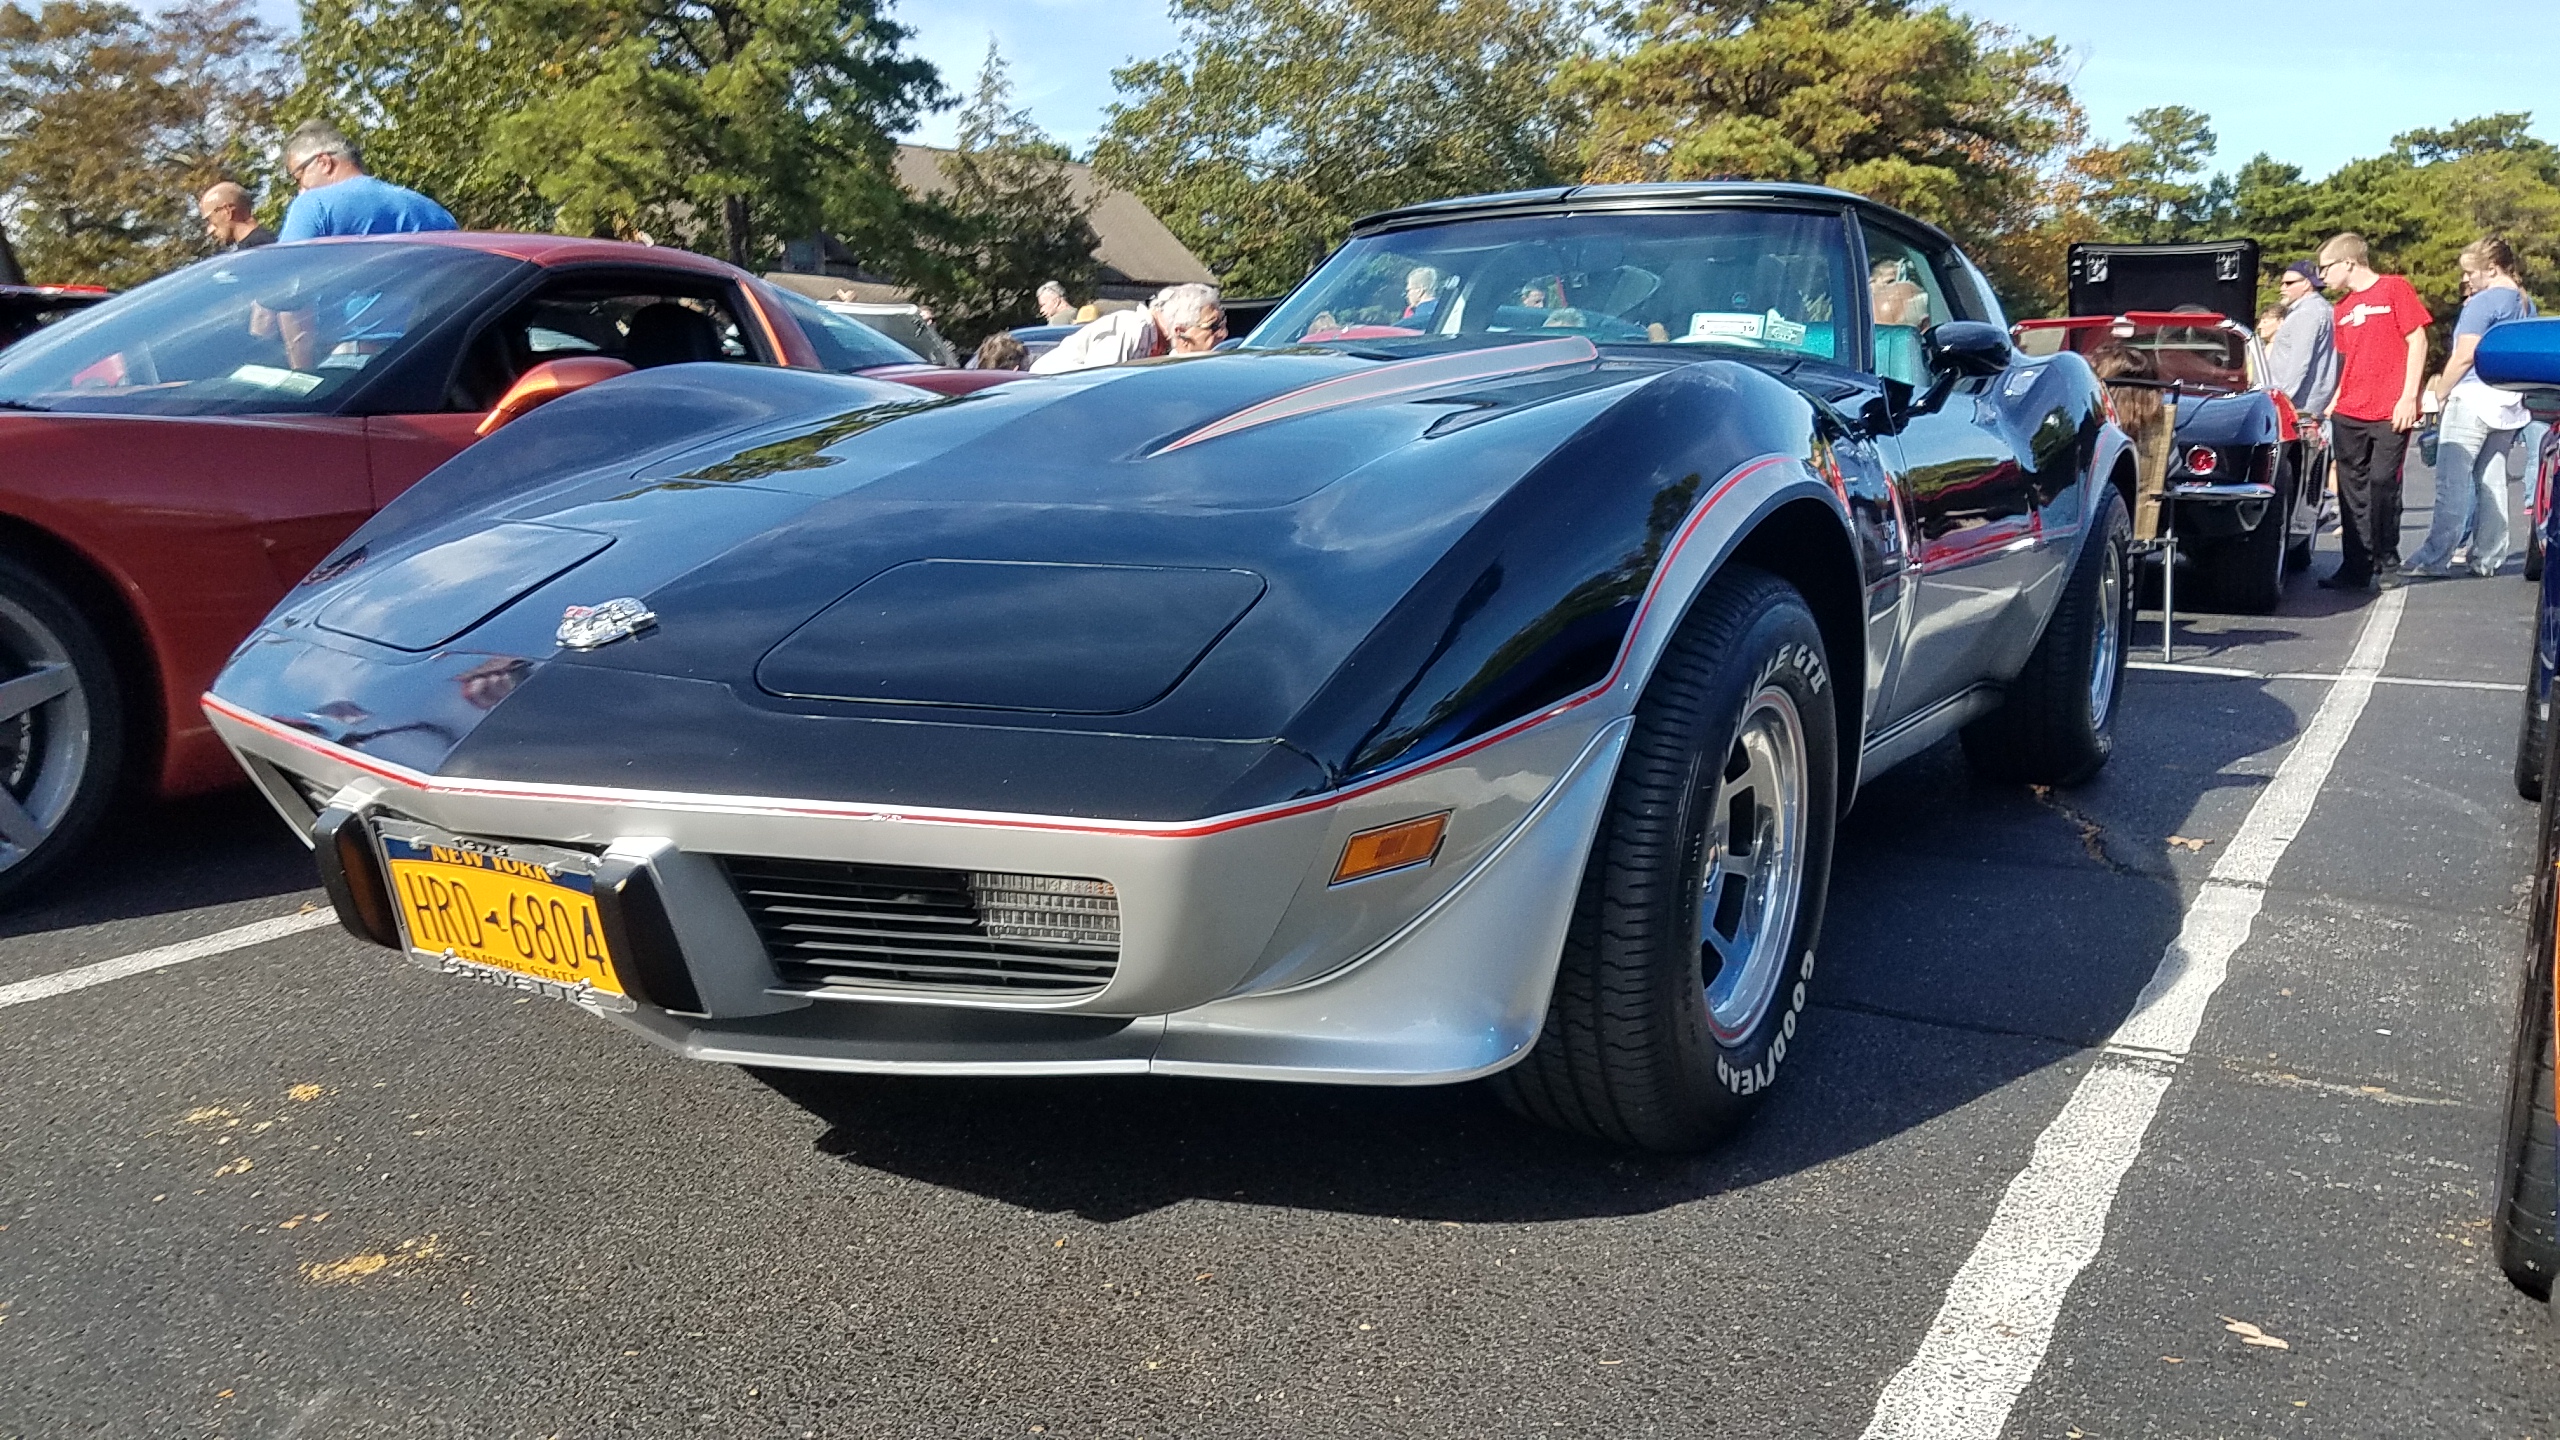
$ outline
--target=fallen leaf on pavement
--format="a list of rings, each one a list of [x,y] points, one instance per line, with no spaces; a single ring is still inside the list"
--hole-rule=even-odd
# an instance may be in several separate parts
[[[2173,835],[2167,838],[2168,844],[2186,849],[2192,852],[2200,851],[2213,841],[2203,838],[2195,838]]]
[[[2244,1344],[2279,1349],[2290,1349],[2289,1342],[2267,1334],[2257,1325],[2226,1316],[2222,1316],[2226,1330],[2241,1337]]]

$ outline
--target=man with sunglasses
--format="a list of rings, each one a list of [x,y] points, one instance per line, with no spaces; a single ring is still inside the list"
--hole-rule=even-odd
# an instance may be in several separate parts
[[[2319,251],[2318,272],[2324,287],[2343,292],[2333,311],[2341,380],[2330,412],[2335,472],[2342,511],[2342,563],[2336,572],[2318,583],[2324,588],[2359,590],[2397,582],[2401,517],[2401,468],[2409,436],[2419,419],[2419,393],[2427,369],[2429,312],[2405,278],[2373,271],[2365,239],[2349,231],[2331,238]]]
[[[2271,384],[2287,395],[2304,424],[2316,425],[2326,416],[2337,391],[2339,367],[2334,334],[2334,311],[2320,293],[2317,265],[2302,259],[2287,266],[2280,279],[2282,318],[2267,351]]]
[[[376,179],[363,170],[358,150],[344,134],[327,121],[314,119],[299,125],[288,138],[281,159],[300,191],[287,210],[277,239],[287,242],[333,236],[452,230],[459,228],[453,216],[436,202],[415,191]]]

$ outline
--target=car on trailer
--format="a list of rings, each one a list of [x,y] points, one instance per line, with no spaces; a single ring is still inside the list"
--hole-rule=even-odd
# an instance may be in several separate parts
[[[448,976],[568,999],[685,1055],[757,1065],[948,1074],[1153,1073],[1338,1083],[1494,1082],[1522,1113],[1630,1146],[1688,1149],[1727,1133],[1771,1090],[1807,1022],[1836,821],[1863,780],[1953,735],[1985,773],[2051,785],[2088,779],[2109,757],[2129,631],[2132,459],[2079,355],[2020,356],[1984,276],[1941,231],[1857,196],[1812,186],[1704,184],[1570,187],[1417,206],[1372,217],[1239,347],[926,399],[861,379],[699,365],[626,376],[558,401],[450,464],[331,553],[232,659],[204,707],[278,810],[310,842],[347,928]],[[1404,288],[1426,266],[1439,289],[1416,304]]]
[[[2327,487],[2328,456],[2315,426],[2304,423],[2287,395],[2272,384],[2264,347],[2246,322],[2253,313],[2258,247],[2250,241],[2174,245],[2075,245],[2070,252],[2070,317],[2021,321],[2014,331],[2022,349],[2039,355],[2069,348],[2089,359],[2110,388],[2119,418],[2133,439],[2142,476],[2135,518],[2137,539],[2162,546],[2168,558],[2191,561],[2207,604],[2237,613],[2268,614],[2280,604],[2286,576],[2310,565]]]

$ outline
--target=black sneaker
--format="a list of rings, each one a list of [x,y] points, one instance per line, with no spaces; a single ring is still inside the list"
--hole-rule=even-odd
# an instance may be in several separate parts
[[[2316,583],[2319,588],[2330,590],[2353,591],[2366,591],[2372,588],[2373,581],[2371,576],[2350,576],[2342,571],[2320,579]]]

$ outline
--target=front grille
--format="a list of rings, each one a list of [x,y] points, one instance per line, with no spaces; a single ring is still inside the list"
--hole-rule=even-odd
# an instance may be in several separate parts
[[[931,990],[1060,997],[1097,991],[1109,982],[1118,960],[1119,916],[1116,892],[1106,881],[839,862],[727,857],[722,862],[784,984],[793,988]]]

